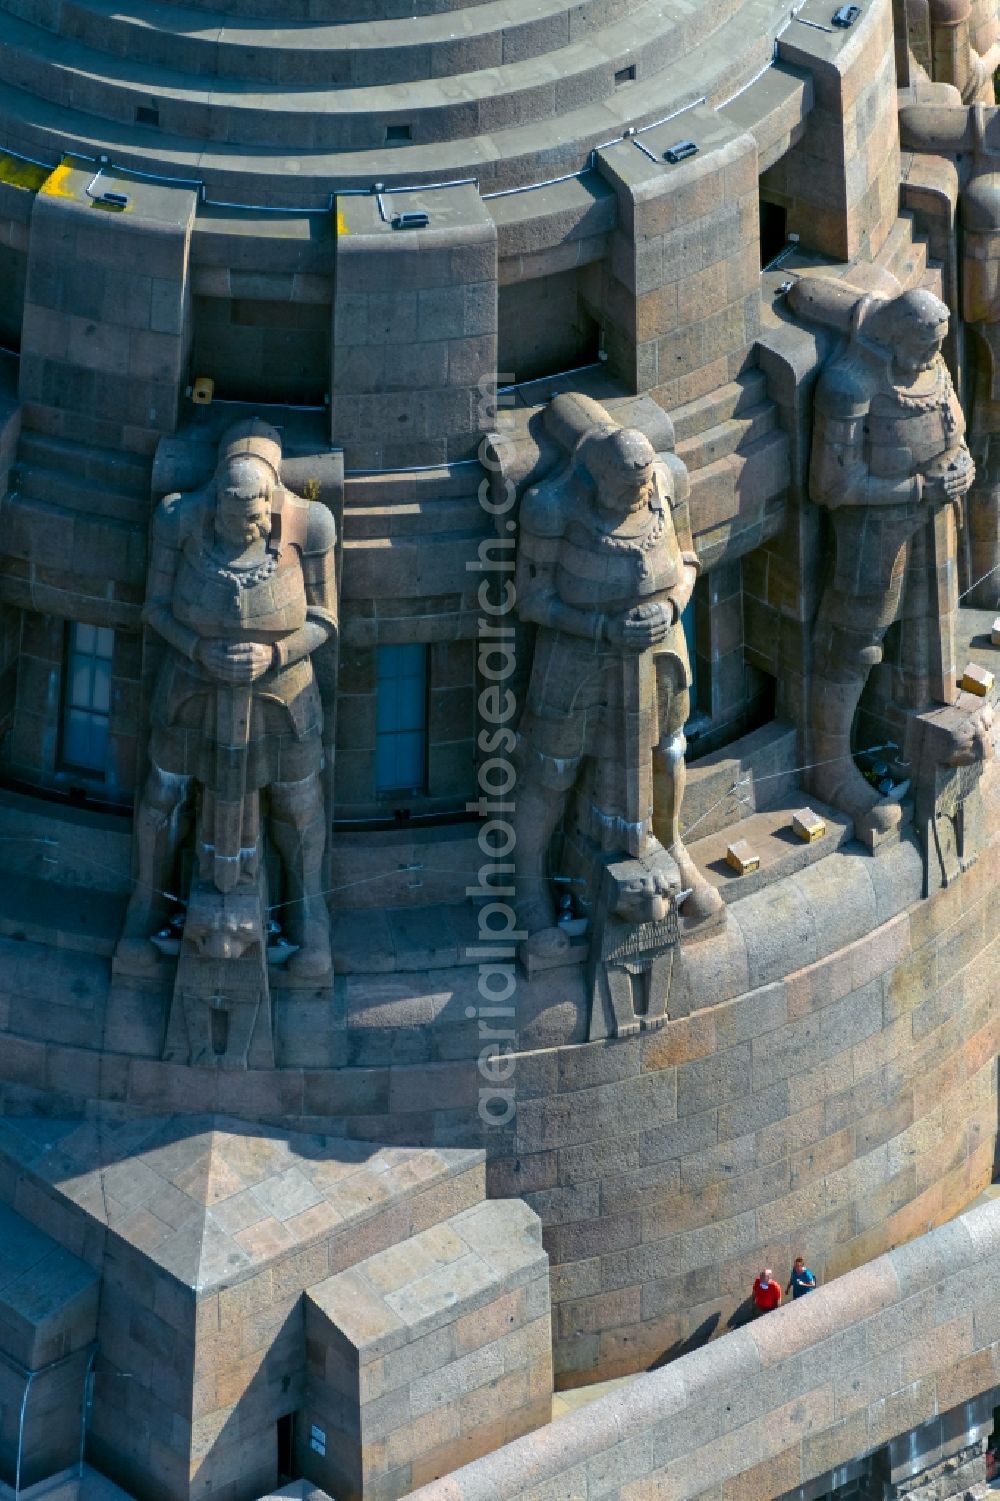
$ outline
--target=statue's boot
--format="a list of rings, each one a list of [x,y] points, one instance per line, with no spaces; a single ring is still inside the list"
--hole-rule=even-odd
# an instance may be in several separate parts
[[[166,890],[174,865],[177,850],[183,837],[190,779],[170,775],[153,768],[145,787],[136,820],[136,873],[123,928],[116,950],[116,957],[120,963],[133,970],[154,970],[159,962],[159,954],[150,941],[152,935],[165,926],[170,915],[171,899]]]
[[[812,764],[808,773],[808,786],[816,797],[851,818],[857,837],[871,841],[883,837],[899,826],[903,814],[899,803],[885,799],[865,779],[854,760],[851,747],[851,733],[855,714],[864,684],[864,676],[845,680],[814,678],[812,697]]]
[[[690,892],[679,908],[685,918],[704,919],[719,911],[723,905],[722,896],[701,874],[682,840],[680,817],[686,781],[686,738],[681,730],[672,735],[664,737],[653,751],[654,816],[653,821],[654,836],[676,863],[682,889]]]
[[[271,834],[281,858],[285,877],[285,900],[279,911],[286,938],[299,949],[287,962],[286,971],[301,980],[324,980],[333,972],[329,915],[322,887],[322,861],[325,839],[322,792],[317,774],[298,783],[275,784],[271,790]]]
[[[333,964],[330,937],[330,922],[324,899],[319,896],[307,902],[301,922],[289,929],[289,940],[299,945],[298,951],[287,961],[286,970],[300,979],[319,980],[324,979],[332,973]]]

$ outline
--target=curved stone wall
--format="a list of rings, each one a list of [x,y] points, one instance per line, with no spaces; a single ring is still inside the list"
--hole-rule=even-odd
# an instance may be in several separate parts
[[[116,15],[89,0],[58,7],[35,0],[6,0],[0,10],[0,143],[54,163],[62,149],[179,179],[202,178],[217,197],[244,202],[327,206],[331,187],[352,185],[366,192],[374,180],[439,183],[472,176],[486,189],[502,190],[582,170],[593,148],[620,137],[628,125],[650,125],[701,100],[715,109],[741,92],[765,70],[789,24],[790,7],[781,0],[718,0],[710,5],[663,4],[660,0],[545,0],[539,3],[368,0],[349,5],[285,0],[202,0],[172,28],[149,0]],[[880,46],[883,9],[858,30]]]
[[[866,1472],[856,1461],[879,1452],[878,1477],[893,1494],[907,1494],[913,1481],[940,1479],[939,1487],[915,1490],[917,1495],[952,1495],[973,1483],[979,1495],[986,1472],[983,1451],[992,1422],[1000,1362],[996,1301],[1000,1263],[1000,1207],[991,1203],[774,1314],[702,1353],[685,1358],[413,1493],[421,1501],[512,1501],[540,1497],[602,1497],[609,1501],[710,1497],[764,1501],[787,1494],[823,1495]]]
[[[407,1145],[486,1145],[491,1196],[522,1195],[542,1218],[552,1269],[556,1371],[561,1385],[574,1385],[639,1369],[739,1323],[753,1275],[763,1260],[783,1271],[802,1252],[824,1281],[947,1218],[970,1201],[992,1177],[997,1126],[996,1054],[1000,1048],[1000,940],[997,929],[1000,840],[953,886],[921,901],[922,858],[909,841],[877,859],[843,851],[733,906],[726,939],[689,950],[686,991],[670,1009],[685,1012],[642,1038],[521,1050],[514,1059],[515,1116],[501,1128],[485,1129],[479,1113],[483,1083],[473,1056],[426,1063],[426,1033],[456,1011],[455,970],[356,976],[370,1006],[394,1017],[393,1061],[376,1066],[320,1067],[363,1058],[363,1041],[347,1045],[343,1024],[347,976],[340,978],[334,1011],[301,1008],[285,1017],[311,1065],[264,1072],[208,1072],[100,1048],[129,1018],[106,1016],[107,962],[102,957],[4,940],[0,1073],[4,1113],[57,1115],[220,1112],[295,1128]],[[470,1050],[468,1035],[445,1028],[437,1055]],[[570,992],[546,989],[556,1014],[577,1008]]]

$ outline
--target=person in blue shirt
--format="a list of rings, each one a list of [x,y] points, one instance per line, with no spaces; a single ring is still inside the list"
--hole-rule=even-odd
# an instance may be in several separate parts
[[[791,1293],[794,1300],[815,1289],[817,1285],[816,1279],[811,1270],[806,1267],[804,1260],[801,1256],[795,1259],[788,1285],[786,1289],[786,1294]]]

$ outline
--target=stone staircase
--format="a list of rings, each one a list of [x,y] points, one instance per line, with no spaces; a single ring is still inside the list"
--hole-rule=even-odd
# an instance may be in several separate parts
[[[763,541],[766,527],[773,526],[772,506],[778,504],[789,482],[788,435],[779,427],[777,407],[768,396],[764,374],[754,368],[733,381],[673,412],[677,451],[690,472],[692,515],[698,518],[698,549],[705,565],[715,562],[731,545],[735,530],[744,533],[743,551]]]
[[[327,0],[268,7],[233,3],[225,9],[140,0],[124,16],[111,0],[3,0],[0,4],[0,141],[54,162],[62,150],[112,154],[115,162],[166,175],[204,179],[211,194],[240,182],[240,201],[304,203],[338,185],[367,185],[393,167],[413,182],[475,175],[487,190],[533,179],[542,160],[553,175],[584,166],[588,151],[634,122],[652,121],[703,96],[721,103],[765,67],[788,7],[777,0],[714,0],[694,6],[680,0],[489,0],[479,5],[409,5],[401,28],[395,0],[352,7],[346,18]],[[299,158],[292,181],[287,181],[289,155]]]

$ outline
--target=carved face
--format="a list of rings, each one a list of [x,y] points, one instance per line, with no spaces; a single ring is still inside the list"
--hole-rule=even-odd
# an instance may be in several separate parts
[[[894,362],[899,369],[909,374],[915,374],[930,368],[942,348],[947,332],[947,325],[929,328],[914,322],[903,324],[897,328],[894,346]]]
[[[221,540],[233,546],[248,547],[270,536],[272,511],[271,501],[273,481],[267,466],[252,458],[239,458],[228,463],[218,477],[215,528]]]
[[[590,446],[586,461],[594,486],[598,505],[613,513],[638,510],[649,504],[654,482],[655,451],[643,434],[636,429],[617,429],[603,434]]]
[[[608,503],[609,509],[636,511],[649,504],[653,482],[653,464],[626,472],[617,477],[618,485],[609,487]]]

